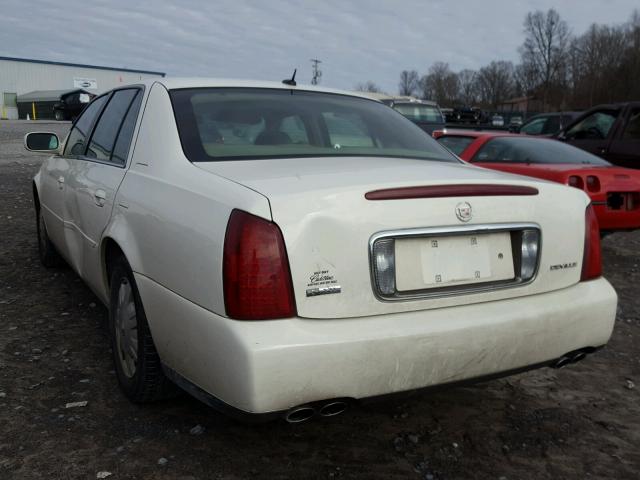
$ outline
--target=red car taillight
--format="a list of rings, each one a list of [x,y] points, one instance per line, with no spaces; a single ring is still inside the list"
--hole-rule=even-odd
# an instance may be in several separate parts
[[[568,185],[582,190],[584,189],[584,183],[581,177],[574,175],[570,176],[569,175],[568,182],[567,180]]]
[[[591,204],[586,208],[585,221],[585,237],[583,258],[582,267],[581,281],[584,281],[600,277],[602,273],[601,256],[600,233],[598,221]]]
[[[230,318],[241,320],[262,320],[292,317],[296,315],[294,296],[288,259],[281,231],[276,224],[240,210],[233,210],[230,216],[225,237],[223,267],[224,293],[226,312]]]
[[[588,175],[590,176],[587,176],[587,190],[590,192],[598,192],[600,189],[600,182],[597,176]]]

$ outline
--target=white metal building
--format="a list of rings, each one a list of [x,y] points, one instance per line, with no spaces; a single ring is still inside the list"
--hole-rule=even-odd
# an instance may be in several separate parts
[[[76,88],[82,88],[93,93],[100,93],[120,85],[124,85],[146,79],[165,76],[165,73],[150,71],[108,67],[8,57],[0,57],[0,118],[7,119],[18,118],[17,101],[18,96],[34,91],[53,90],[68,90]]]

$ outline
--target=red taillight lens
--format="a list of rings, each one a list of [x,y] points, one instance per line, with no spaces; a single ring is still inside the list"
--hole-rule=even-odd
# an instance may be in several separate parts
[[[242,320],[262,320],[292,317],[296,315],[294,296],[288,260],[281,231],[276,224],[239,210],[233,210],[230,216],[227,228],[224,247],[223,274],[226,313],[231,318]]]
[[[583,258],[582,267],[581,281],[584,281],[600,277],[602,273],[601,256],[600,233],[598,221],[591,204],[586,208],[585,223],[585,237]]]
[[[569,186],[570,186],[581,189],[582,191],[584,188],[584,183],[581,177],[573,175],[569,177],[567,182]]]
[[[600,182],[597,176],[588,175],[590,176],[587,176],[587,190],[590,192],[598,192],[600,189]]]

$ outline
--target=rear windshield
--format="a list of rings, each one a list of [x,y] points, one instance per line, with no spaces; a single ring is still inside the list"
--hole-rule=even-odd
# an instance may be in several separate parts
[[[395,103],[393,108],[407,118],[415,122],[423,122],[444,123],[444,119],[438,107],[421,104],[413,103],[400,103],[402,104]]]
[[[455,136],[445,135],[447,136],[442,136],[437,139],[439,143],[440,143],[457,155],[461,155],[464,150],[474,141],[474,137],[462,136]]]
[[[472,162],[538,163],[543,164],[586,164],[600,166],[607,166],[611,164],[598,157],[587,152],[556,140],[515,136],[511,137],[497,137],[486,142],[473,157]]]
[[[294,157],[375,156],[410,158],[459,163],[457,159],[414,124],[380,102],[337,94],[273,89],[231,88],[174,89],[170,94],[185,155],[193,162]]]

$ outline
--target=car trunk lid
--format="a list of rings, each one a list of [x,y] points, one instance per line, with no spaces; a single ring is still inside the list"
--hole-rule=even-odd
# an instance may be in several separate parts
[[[536,294],[566,287],[579,281],[584,237],[584,211],[589,199],[582,193],[563,186],[500,173],[462,164],[418,160],[369,157],[331,157],[197,163],[198,167],[229,179],[261,193],[269,199],[273,222],[278,224],[283,234],[290,263],[298,316],[310,318],[342,318],[446,307]],[[402,298],[385,298],[377,289],[372,266],[371,246],[373,238],[393,232],[419,231],[427,229],[431,236],[404,238],[394,245],[399,263],[395,275],[398,289],[410,293]],[[538,227],[542,242],[536,279],[532,281],[504,286],[514,275],[514,250],[509,251],[513,236],[524,225]],[[411,188],[448,188],[452,186],[463,187],[456,194],[373,199],[365,198],[370,192]],[[538,190],[536,195],[505,191],[480,195],[465,187],[487,185]],[[444,243],[442,253],[424,253],[433,239]],[[467,248],[473,236],[481,245],[483,254],[480,258]],[[436,283],[437,274],[447,277],[444,292]],[[469,289],[467,285],[481,285],[481,289]]]

